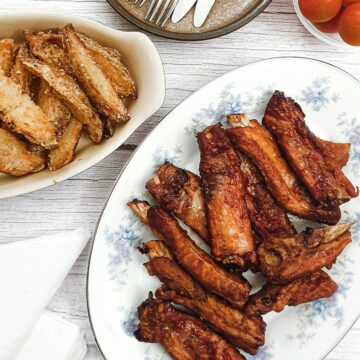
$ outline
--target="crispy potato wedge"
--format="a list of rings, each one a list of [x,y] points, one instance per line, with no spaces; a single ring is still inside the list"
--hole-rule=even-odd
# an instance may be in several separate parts
[[[45,148],[48,149],[54,148],[57,144],[54,127],[53,127],[44,113],[31,99],[27,94],[23,93],[21,88],[15,81],[8,77],[7,78],[3,72],[0,75],[0,112],[2,115],[3,122],[9,126],[14,131],[21,134],[31,142],[41,145]]]
[[[83,126],[81,122],[74,118],[72,118],[69,123],[65,130],[62,136],[59,140],[59,147],[56,149],[50,151],[48,155],[48,159],[47,163],[49,170],[53,171],[59,169],[72,161],[74,156],[75,151],[81,136]]]
[[[15,48],[14,41],[13,39],[4,39],[0,40],[0,69],[3,70],[6,76],[9,76],[10,74],[13,63],[14,52]]]
[[[93,58],[102,71],[107,76],[120,98],[129,97],[136,97],[136,89],[135,84],[128,70],[121,61],[121,55],[117,50],[104,47],[92,39],[83,34],[78,33],[79,37],[91,54]]]
[[[24,31],[25,38],[30,46],[32,54],[45,63],[62,69],[71,75],[72,70],[69,63],[67,59],[64,51],[61,46],[62,44],[62,36],[59,34],[51,32],[42,32],[34,33],[31,31]]]
[[[31,57],[30,51],[28,46],[25,42],[18,47],[15,53],[15,58],[13,66],[11,70],[11,78],[22,88],[23,92],[31,96],[31,92],[32,74],[22,65],[22,61],[27,59]]]
[[[45,166],[45,159],[41,153],[37,152],[32,152],[28,150],[26,143],[22,141],[17,137],[6,130],[0,128],[0,172],[3,173],[14,176],[20,176],[42,170]]]
[[[40,86],[38,94],[37,104],[43,111],[47,116],[51,124],[54,126],[57,138],[59,139],[63,134],[66,128],[69,123],[72,116],[71,112],[59,98],[55,94],[51,88],[46,81],[42,80]]]
[[[98,143],[101,141],[103,132],[103,125],[98,115],[92,107],[87,97],[73,78],[65,73],[64,71],[35,59],[23,61],[24,66],[31,72],[46,81],[53,89],[55,93],[68,107],[76,118],[81,121],[88,133],[89,137],[93,142]]]
[[[94,60],[89,50],[88,50],[80,39],[72,25],[68,25],[63,28],[65,52],[67,54],[75,76],[90,99],[97,109],[100,114],[114,121],[121,122],[129,120],[128,112],[109,80]]]
[[[62,49],[63,49],[63,36],[59,28],[53,28],[48,30],[37,32],[35,35],[39,38],[39,42],[42,38],[43,42],[49,42],[56,45]]]
[[[105,138],[109,138],[113,136],[115,131],[116,123],[112,120],[108,118],[102,118],[103,126],[104,126],[104,130],[103,137]]]

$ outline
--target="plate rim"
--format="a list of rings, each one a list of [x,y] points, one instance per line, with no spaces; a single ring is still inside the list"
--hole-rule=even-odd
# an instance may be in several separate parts
[[[92,236],[90,240],[90,244],[88,252],[87,272],[86,279],[86,302],[89,321],[93,335],[94,335],[95,342],[101,354],[105,360],[112,360],[105,357],[105,355],[102,349],[97,335],[95,329],[94,323],[91,314],[89,284],[90,274],[90,270],[92,262],[93,249],[98,232],[101,220],[103,219],[104,212],[120,179],[130,162],[138,151],[139,151],[143,144],[155,130],[167,117],[192,96],[221,78],[238,70],[244,68],[260,63],[270,61],[288,59],[302,60],[307,61],[320,63],[341,72],[360,85],[360,79],[359,79],[347,71],[335,65],[325,61],[308,57],[294,56],[280,56],[257,60],[247,64],[240,66],[213,79],[193,92],[180,102],[165,115],[160,121],[145,137],[138,145],[124,165],[116,179],[111,189],[102,209],[98,219]],[[318,360],[324,360],[337,346],[349,332],[360,317],[360,309],[358,313],[355,317],[353,322],[344,331],[339,338]]]
[[[218,29],[213,30],[201,33],[175,33],[170,31],[164,30],[161,28],[153,26],[144,21],[140,20],[127,11],[117,0],[106,0],[115,11],[131,23],[148,32],[165,38],[183,41],[198,41],[211,39],[220,37],[237,30],[249,23],[262,13],[270,4],[273,0],[262,0],[262,3],[253,9],[243,17],[229,24]]]
[[[99,159],[91,165],[86,164],[86,162],[79,163],[79,170],[71,172],[70,175],[66,173],[58,175],[56,170],[53,174],[52,178],[39,180],[36,185],[28,189],[17,188],[9,193],[4,194],[0,193],[0,199],[6,199],[28,194],[53,186],[70,179],[88,170],[110,156],[118,148],[123,145],[132,134],[162,107],[166,96],[166,82],[164,65],[159,52],[153,41],[145,34],[139,31],[127,31],[116,29],[97,20],[91,19],[87,17],[60,11],[55,14],[52,12],[44,10],[32,10],[28,11],[16,10],[8,10],[0,12],[0,20],[12,17],[14,21],[19,21],[16,17],[29,19],[32,17],[39,21],[55,18],[60,21],[67,19],[73,23],[79,22],[84,26],[93,26],[95,31],[100,28],[114,33],[127,34],[130,36],[137,36],[143,38],[144,44],[146,43],[152,47],[156,56],[157,56],[158,65],[160,65],[162,78],[161,80],[162,93],[161,100],[155,103],[153,107],[155,109],[146,114],[142,122],[132,130],[130,134],[119,144],[107,154],[99,156]],[[31,173],[25,176],[31,176]]]

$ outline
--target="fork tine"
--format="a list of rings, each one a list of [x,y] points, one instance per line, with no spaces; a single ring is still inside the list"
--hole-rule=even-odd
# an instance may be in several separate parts
[[[152,0],[151,4],[150,4],[149,8],[145,17],[145,20],[148,20],[149,17],[152,12],[152,11],[157,0]],[[160,1],[162,0],[158,0]]]
[[[158,1],[154,10],[151,16],[150,17],[149,21],[151,22],[157,14],[160,8],[163,3],[163,0],[158,0]]]
[[[167,22],[171,16],[175,9],[179,1],[180,0],[174,0],[172,7],[171,7],[166,16],[164,20],[161,25],[161,27],[164,27]]]
[[[139,6],[142,7],[144,5],[147,0],[142,0],[142,1]]]
[[[166,2],[162,9],[162,10],[156,22],[156,25],[158,25],[162,18],[169,5],[171,1],[172,0],[166,0]]]

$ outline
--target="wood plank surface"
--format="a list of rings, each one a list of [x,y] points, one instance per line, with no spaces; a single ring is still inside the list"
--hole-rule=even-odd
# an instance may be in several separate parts
[[[163,117],[180,102],[209,81],[237,67],[262,59],[281,56],[303,56],[322,60],[338,66],[360,78],[360,52],[334,48],[320,42],[306,31],[297,18],[291,0],[274,0],[270,6],[255,20],[240,30],[217,39],[198,42],[178,42],[149,35],[156,45],[161,55],[165,68],[167,87],[167,95],[162,108],[133,134],[122,147],[96,166],[71,179],[47,189],[10,199],[0,200],[0,242],[24,239],[63,230],[69,230],[81,225],[93,230],[116,177],[133,151],[149,131],[154,128]],[[88,252],[86,248],[49,306],[50,310],[78,324],[84,332],[89,348],[86,360],[95,360],[102,359],[94,341],[87,317],[85,290]],[[137,31],[137,28],[122,18],[103,0],[0,0],[0,11],[11,10],[42,10],[75,14],[91,18],[114,28],[129,31]],[[358,322],[326,359],[331,360],[360,360],[360,322]]]

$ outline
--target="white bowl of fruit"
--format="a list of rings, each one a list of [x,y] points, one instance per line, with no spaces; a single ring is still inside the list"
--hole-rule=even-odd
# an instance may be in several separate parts
[[[360,0],[293,0],[296,12],[301,22],[309,32],[319,39],[331,45],[342,47],[352,47],[356,49],[360,49]]]

